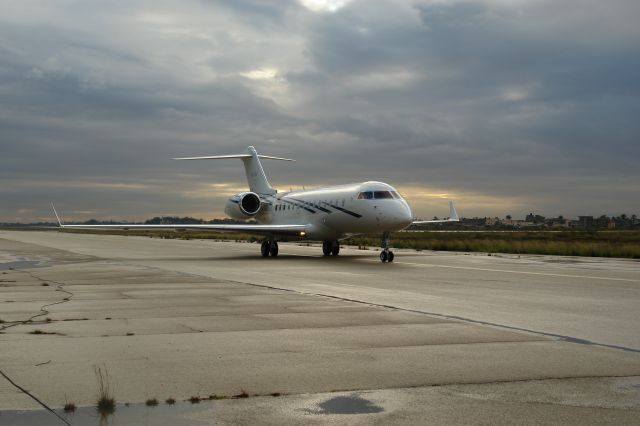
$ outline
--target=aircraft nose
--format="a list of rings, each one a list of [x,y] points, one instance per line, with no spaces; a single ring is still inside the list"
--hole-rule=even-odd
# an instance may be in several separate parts
[[[407,226],[413,222],[413,214],[409,206],[405,204],[405,208],[403,212],[402,219],[403,223],[406,223],[406,227]]]
[[[396,211],[395,218],[398,226],[405,228],[413,222],[413,216],[412,212],[410,208],[406,202],[400,202]]]

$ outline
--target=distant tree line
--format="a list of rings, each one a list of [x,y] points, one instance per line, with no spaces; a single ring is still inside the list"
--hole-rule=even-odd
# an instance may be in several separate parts
[[[577,219],[567,219],[561,215],[556,217],[549,218],[531,213],[523,220],[513,219],[511,215],[506,215],[504,219],[496,217],[485,217],[461,218],[459,222],[455,222],[421,225],[419,229],[428,229],[432,230],[443,229],[457,230],[468,229],[474,230],[489,229],[521,229],[525,228],[544,229],[564,228],[585,229],[640,229],[640,219],[634,214],[629,216],[625,214],[617,216],[610,216],[602,215],[598,217],[588,216],[581,216]],[[66,224],[105,225],[150,224],[229,224],[248,223],[244,221],[240,221],[228,218],[207,220],[190,217],[166,216],[157,216],[142,222],[118,221],[111,220],[103,221],[95,219],[84,221],[65,221]],[[0,227],[7,228],[36,227],[58,227],[57,222],[38,222],[36,223],[0,223]],[[249,223],[256,223],[252,219]]]
[[[191,217],[165,216],[159,217],[160,216],[148,219],[143,222],[120,221],[108,220],[103,221],[95,219],[91,219],[84,221],[64,221],[65,224],[101,225],[116,225],[139,224],[219,224],[229,224],[248,223],[246,222],[227,218],[223,219],[204,220]],[[17,223],[8,223],[0,223],[0,227],[10,228],[29,227],[58,227],[58,222]],[[249,221],[250,224],[255,221]]]
[[[507,215],[502,219],[498,217],[485,217],[461,218],[459,222],[455,222],[435,224],[420,225],[420,229],[436,230],[437,229],[468,229],[472,230],[493,229],[567,229],[599,230],[616,229],[620,230],[629,229],[640,229],[640,219],[634,214],[629,216],[625,214],[611,216],[603,215],[598,217],[588,216],[580,216],[576,219],[571,219],[567,218],[562,215],[548,218],[541,215],[530,213],[523,219],[514,219],[511,215]]]

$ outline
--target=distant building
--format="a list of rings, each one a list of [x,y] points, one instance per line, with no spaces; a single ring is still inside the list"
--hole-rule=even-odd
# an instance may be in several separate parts
[[[472,218],[462,218],[460,219],[460,223],[465,226],[481,227],[487,225],[486,220],[486,218],[481,218],[476,217]]]
[[[599,228],[604,229],[609,227],[611,220],[610,218],[605,215],[601,215],[600,217],[596,218],[593,219],[593,225],[595,228]]]
[[[494,226],[499,224],[500,223],[500,219],[497,217],[488,217],[486,218],[485,219],[485,225],[488,226]]]
[[[594,225],[594,220],[593,216],[579,216],[578,221],[579,226],[582,228],[592,228]]]
[[[531,213],[530,213],[525,217],[525,221],[534,224],[542,224],[544,223],[546,218],[543,216],[537,214]]]
[[[562,216],[558,216],[557,218],[549,218],[545,220],[546,225],[550,227],[568,227],[570,226],[570,222]]]
[[[525,220],[517,219],[512,219],[510,216],[500,221],[500,224],[505,226],[520,227],[526,226],[527,222]]]

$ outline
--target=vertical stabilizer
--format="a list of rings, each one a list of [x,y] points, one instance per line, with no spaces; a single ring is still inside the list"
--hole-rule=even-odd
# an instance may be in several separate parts
[[[269,183],[256,151],[252,145],[247,148],[248,156],[241,158],[244,164],[246,175],[250,191],[260,194],[274,194],[277,192]]]

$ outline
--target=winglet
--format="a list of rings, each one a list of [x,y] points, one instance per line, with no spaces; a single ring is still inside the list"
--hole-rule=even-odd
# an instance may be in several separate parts
[[[449,217],[449,221],[459,221],[459,218],[456,210],[454,206],[453,201],[449,201],[450,212]]]
[[[51,203],[52,208],[55,215],[58,223],[60,227],[64,227],[61,220],[60,219],[53,203]]]

